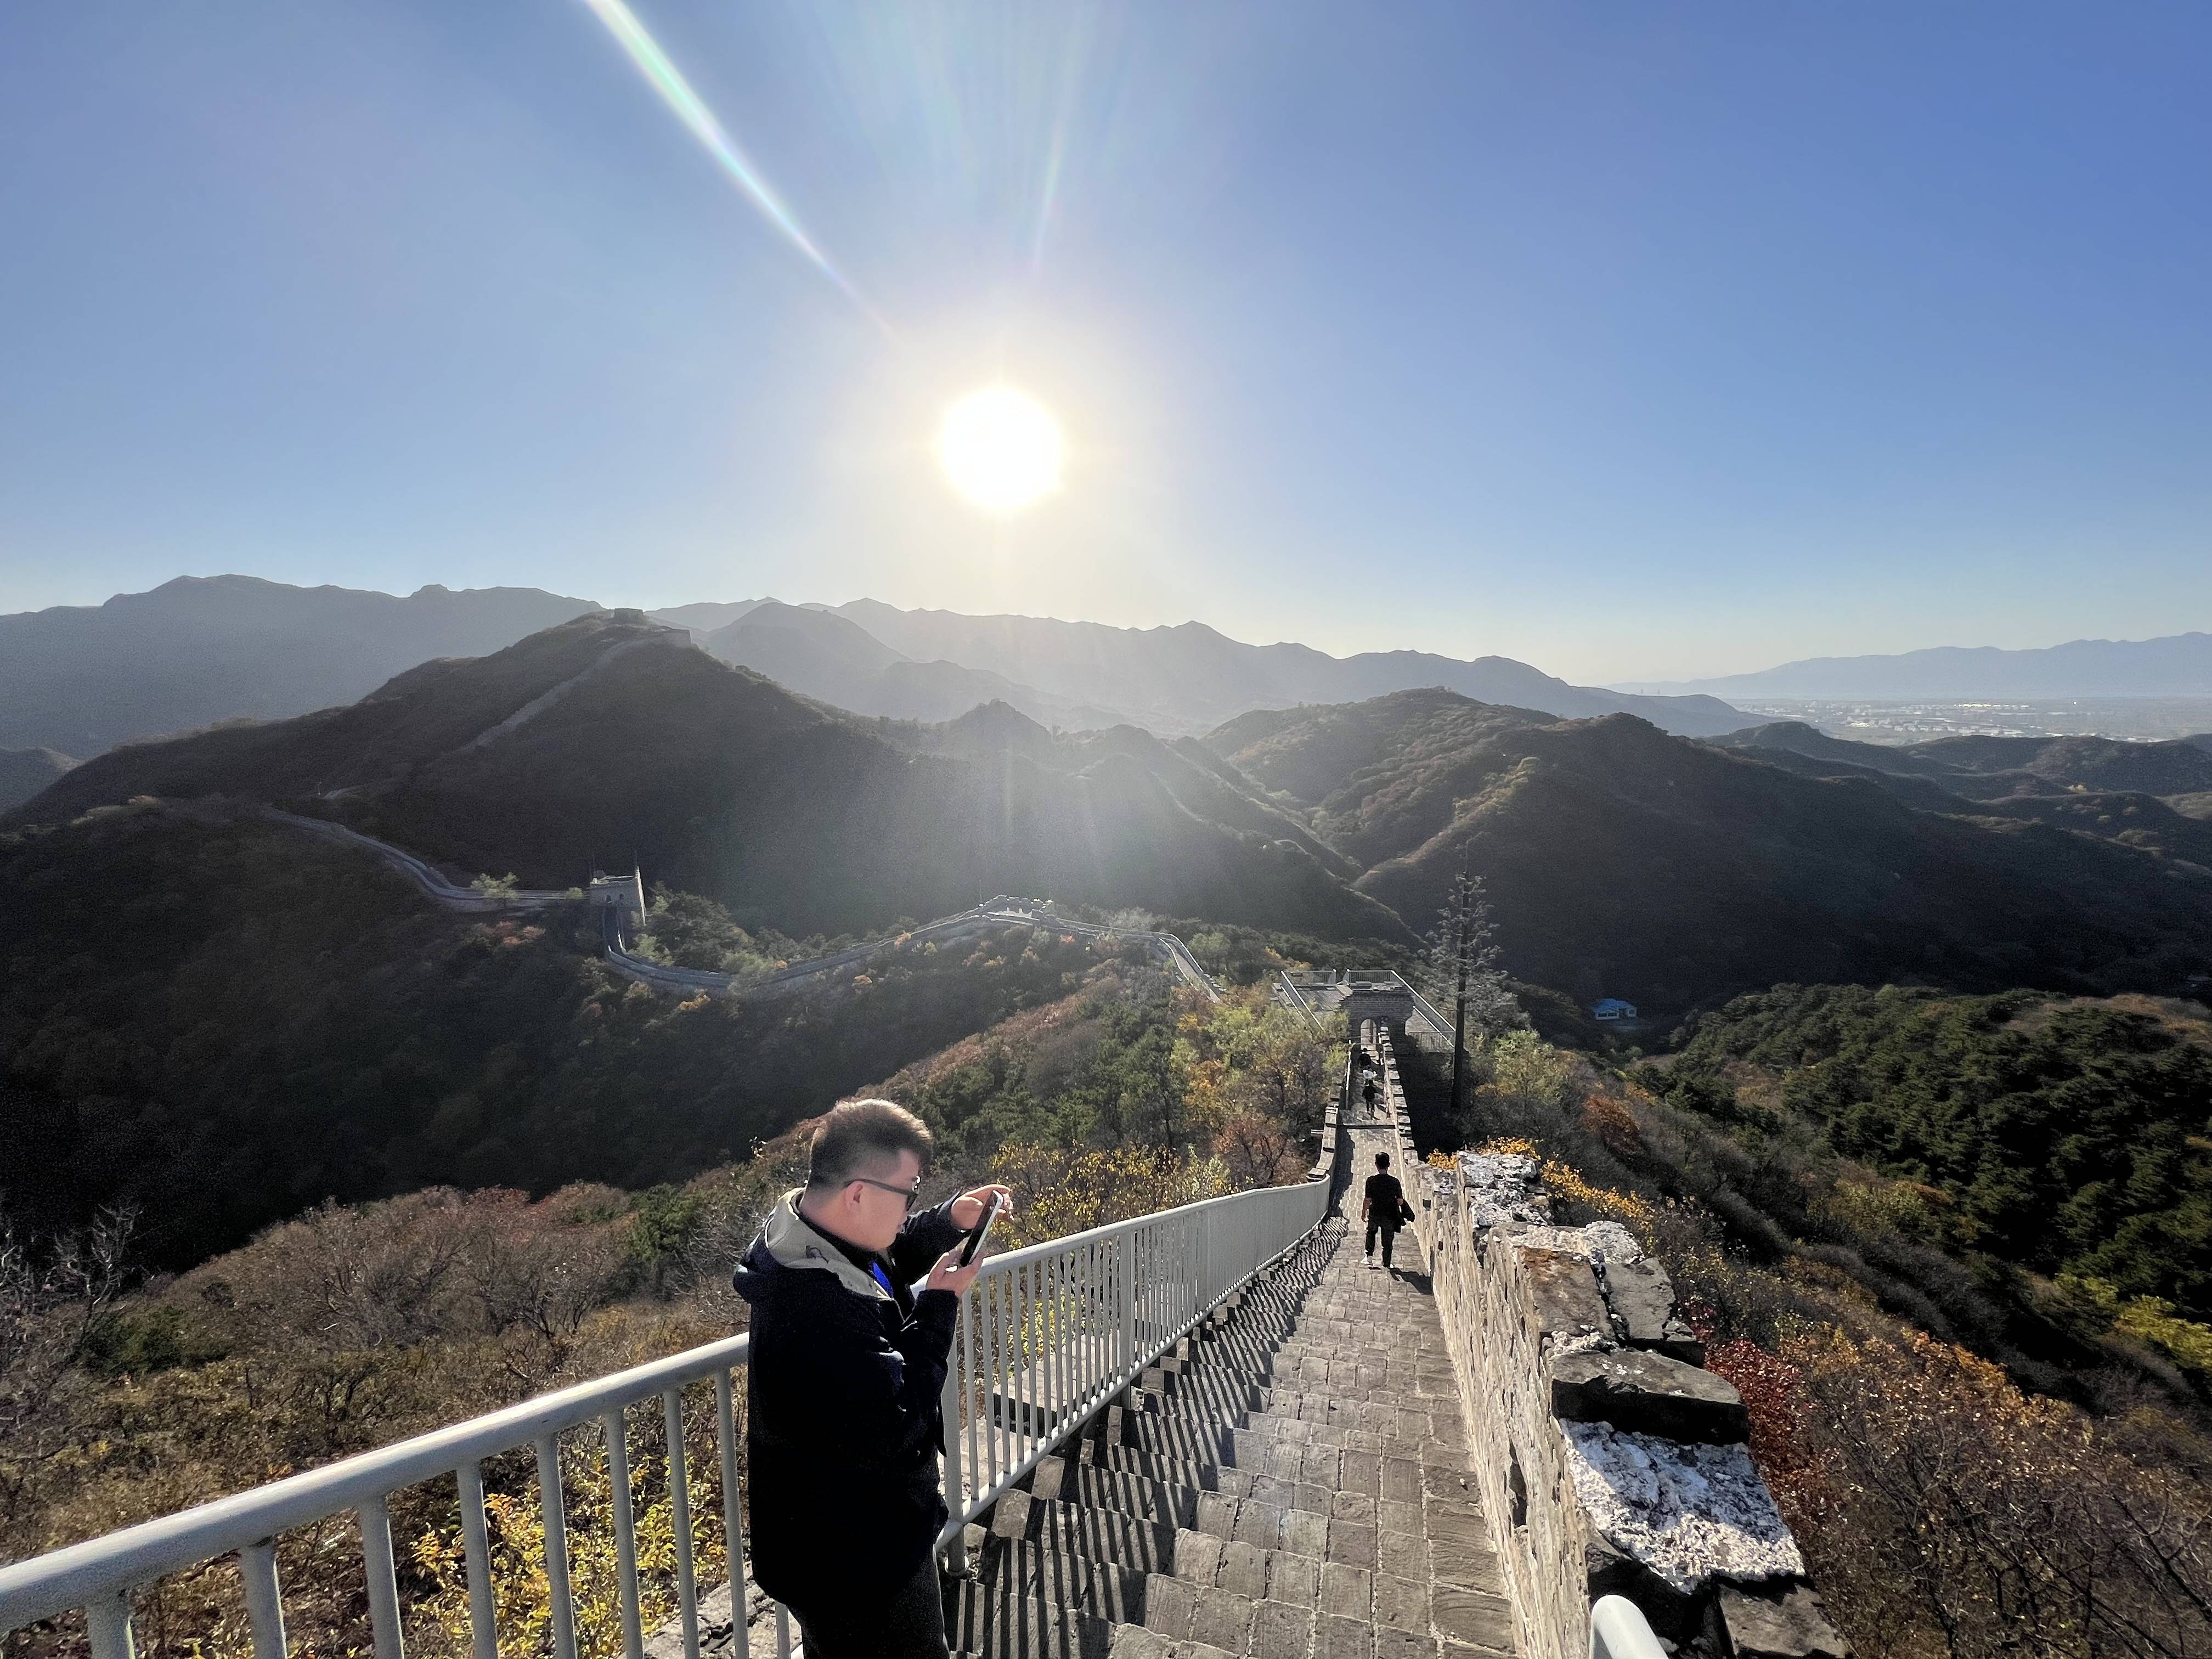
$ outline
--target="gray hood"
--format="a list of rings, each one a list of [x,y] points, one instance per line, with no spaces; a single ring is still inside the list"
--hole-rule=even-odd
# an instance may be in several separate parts
[[[749,1261],[764,1251],[781,1268],[825,1271],[834,1275],[848,1291],[876,1302],[893,1299],[875,1278],[835,1247],[797,1212],[803,1189],[792,1189],[777,1203],[764,1223],[759,1238],[748,1254]]]

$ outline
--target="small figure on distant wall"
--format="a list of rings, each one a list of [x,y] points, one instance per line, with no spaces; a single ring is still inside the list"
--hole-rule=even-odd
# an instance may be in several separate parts
[[[844,1102],[826,1115],[812,1142],[809,1183],[778,1202],[734,1273],[734,1285],[752,1306],[748,1373],[750,1537],[756,1583],[798,1616],[808,1659],[945,1659],[948,1653],[933,1545],[947,1517],[939,1474],[940,1399],[961,1299],[982,1265],[980,1257],[963,1262],[963,1233],[981,1241],[986,1220],[1011,1213],[1012,1195],[1003,1185],[979,1188],[917,1214],[912,1212],[933,1143],[921,1120],[886,1100]]]
[[[1364,1084],[1362,1091],[1362,1098],[1371,1116],[1379,1092],[1377,1084],[1371,1076]]]
[[[1390,1160],[1389,1153],[1376,1154],[1376,1173],[1365,1181],[1363,1217],[1365,1223],[1365,1265],[1373,1268],[1378,1234],[1381,1241],[1382,1267],[1395,1276],[1391,1257],[1396,1233],[1414,1217],[1397,1178],[1389,1173]]]

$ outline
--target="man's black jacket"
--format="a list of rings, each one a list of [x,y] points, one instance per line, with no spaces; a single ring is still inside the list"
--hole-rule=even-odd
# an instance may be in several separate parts
[[[1378,1171],[1367,1178],[1364,1188],[1367,1218],[1373,1224],[1393,1232],[1401,1230],[1408,1218],[1408,1209],[1401,1185],[1395,1176]]]
[[[733,1285],[752,1306],[749,1369],[750,1540],[756,1581],[767,1595],[801,1610],[886,1601],[920,1569],[946,1517],[937,1463],[940,1443],[940,1397],[959,1302],[951,1292],[909,1290],[961,1237],[946,1205],[911,1216],[883,1261],[893,1288],[888,1293],[858,1261],[797,1213],[795,1191],[780,1202],[735,1270]]]

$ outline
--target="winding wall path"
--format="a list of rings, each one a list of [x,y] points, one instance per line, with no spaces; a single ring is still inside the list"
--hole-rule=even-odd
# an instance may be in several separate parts
[[[1070,919],[1055,912],[1049,902],[1001,895],[961,913],[921,925],[902,934],[866,942],[754,979],[654,963],[627,948],[623,917],[630,913],[625,905],[603,904],[605,954],[611,967],[626,977],[672,993],[736,997],[772,997],[796,992],[828,975],[861,965],[885,950],[914,943],[945,941],[1012,926],[1036,926],[1086,938],[1142,942],[1185,982],[1218,1002],[1222,988],[1204,969],[1182,940],[1174,934],[1116,928]],[[578,902],[568,891],[538,889],[496,894],[456,884],[425,860],[404,850],[342,825],[271,808],[270,817],[318,837],[371,854],[445,908],[473,913],[531,913]]]

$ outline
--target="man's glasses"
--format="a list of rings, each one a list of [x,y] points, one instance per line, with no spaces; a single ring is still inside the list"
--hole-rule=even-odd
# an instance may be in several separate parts
[[[913,1188],[903,1187],[865,1177],[851,1177],[852,1181],[899,1195],[902,1198],[906,1210],[910,1212],[918,1200],[921,1183],[918,1180]]]

